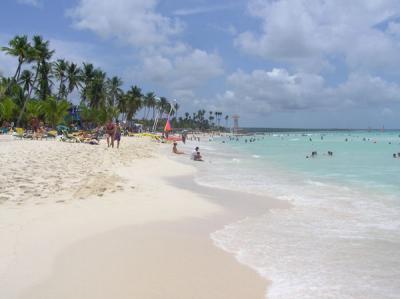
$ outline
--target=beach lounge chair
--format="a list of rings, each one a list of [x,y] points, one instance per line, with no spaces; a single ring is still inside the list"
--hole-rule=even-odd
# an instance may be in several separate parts
[[[99,136],[100,134],[101,133],[94,131],[96,132],[82,132],[80,136],[82,142],[94,145],[98,145],[100,140]]]
[[[62,130],[62,138],[61,138],[63,141],[70,142],[80,143],[80,140],[77,138],[69,134],[68,133],[66,130]]]
[[[13,134],[14,137],[17,138],[21,139],[21,141],[24,136],[25,132],[26,131],[22,128],[16,128],[15,132]]]
[[[56,130],[52,130],[47,132],[47,137],[50,138],[56,138],[57,136],[57,132]]]

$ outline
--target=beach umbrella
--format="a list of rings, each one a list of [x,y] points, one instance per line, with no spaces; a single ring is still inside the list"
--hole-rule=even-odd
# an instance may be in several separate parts
[[[168,117],[164,130],[165,132],[172,131],[172,128]]]

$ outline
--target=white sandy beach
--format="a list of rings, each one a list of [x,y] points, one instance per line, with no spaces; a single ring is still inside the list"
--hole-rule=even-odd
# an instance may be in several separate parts
[[[267,284],[258,274],[237,262],[234,257],[215,247],[208,235],[230,213],[222,206],[207,200],[205,196],[187,188],[180,188],[170,182],[179,177],[194,175],[195,168],[169,159],[159,148],[163,146],[146,139],[134,138],[124,138],[120,149],[106,149],[104,140],[99,146],[63,143],[52,141],[13,141],[0,143],[0,298],[168,298],[264,298]]]

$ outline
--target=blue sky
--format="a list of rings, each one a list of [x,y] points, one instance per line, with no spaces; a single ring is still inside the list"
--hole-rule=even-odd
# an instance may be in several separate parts
[[[228,114],[238,113],[241,117],[240,123],[244,126],[335,128],[400,127],[400,2],[395,0],[355,0],[351,1],[295,0],[238,0],[234,1],[186,0],[69,0],[3,0],[0,7],[0,44],[5,45],[15,34],[40,35],[49,40],[56,51],[55,58],[64,58],[77,62],[91,62],[107,71],[108,75],[122,77],[126,88],[137,83],[145,92],[154,91],[157,95],[178,100],[182,111],[193,111],[203,108]],[[0,53],[0,72],[8,76],[15,68],[15,60]]]

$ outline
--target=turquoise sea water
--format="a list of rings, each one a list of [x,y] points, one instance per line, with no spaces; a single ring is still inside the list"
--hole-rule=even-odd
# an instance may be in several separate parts
[[[257,140],[253,143],[249,142],[250,137],[242,137],[240,143],[230,142],[231,146],[244,154],[250,153],[264,160],[263,162],[291,171],[302,173],[312,178],[333,181],[351,186],[356,186],[374,189],[389,193],[400,194],[400,163],[393,157],[393,153],[400,153],[400,132],[394,131],[388,133],[355,131],[347,133],[319,132],[313,133],[259,135],[253,136]],[[317,151],[317,157],[313,159],[304,159],[313,151]],[[332,157],[327,155],[328,150],[334,152]],[[247,143],[242,141],[248,139]],[[257,160],[256,164],[261,163]]]
[[[209,157],[212,167],[197,178],[200,184],[267,195],[290,201],[294,207],[286,210],[271,210],[258,217],[250,217],[228,225],[211,235],[217,246],[235,254],[238,260],[252,267],[273,282],[268,294],[270,298],[400,298],[400,158],[393,158],[393,153],[400,153],[400,131],[380,132],[353,131],[344,132],[280,133],[263,134],[236,138],[220,137],[204,145],[203,150]],[[318,156],[307,158],[315,150]],[[327,151],[333,151],[333,156],[328,156]]]

